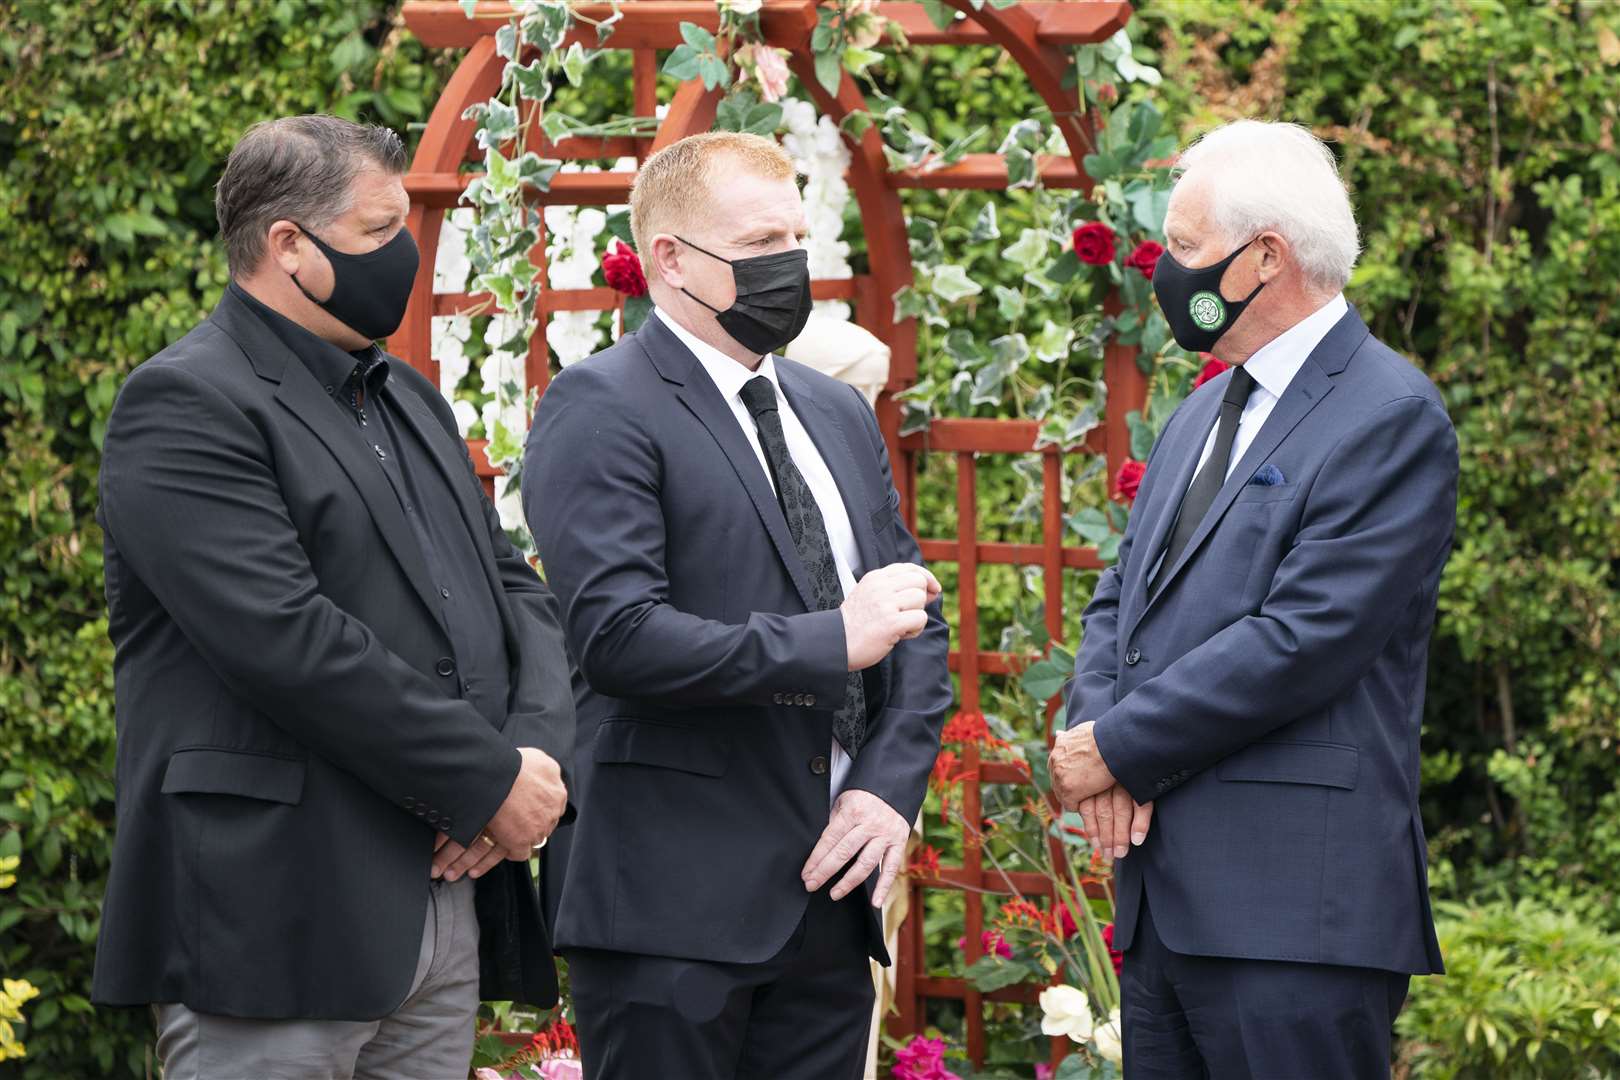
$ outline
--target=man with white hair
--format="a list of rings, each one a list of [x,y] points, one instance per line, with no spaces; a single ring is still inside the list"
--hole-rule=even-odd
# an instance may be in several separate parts
[[[1088,610],[1063,732],[1051,756],[1060,795],[1115,864],[1127,1077],[1358,1078],[1389,1074],[1390,1030],[1413,975],[1443,970],[1427,896],[1426,847],[1418,809],[1419,743],[1428,641],[1454,526],[1458,462],[1454,430],[1431,382],[1372,335],[1342,295],[1359,249],[1356,222],[1330,150],[1299,126],[1242,121],[1212,132],[1183,153],[1166,221],[1167,249],[1152,276],[1157,298],[1179,344],[1235,365],[1192,395],[1168,422],[1151,456],[1116,563],[1102,574]]]

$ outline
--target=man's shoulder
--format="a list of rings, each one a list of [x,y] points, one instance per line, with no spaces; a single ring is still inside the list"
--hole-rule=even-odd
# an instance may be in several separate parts
[[[237,397],[246,375],[252,382],[253,373],[245,353],[237,342],[209,317],[176,340],[134,368],[125,381],[125,386],[159,380],[204,383],[228,397]]]
[[[842,415],[853,415],[860,420],[871,411],[864,398],[850,385],[811,367],[778,355],[773,359],[780,377],[787,379],[796,389],[808,393],[815,402],[830,408]]]
[[[1443,399],[1432,381],[1408,359],[1372,334],[1368,334],[1346,367],[1342,381],[1353,397],[1369,412],[1403,400],[1420,399],[1430,403],[1444,411]]]

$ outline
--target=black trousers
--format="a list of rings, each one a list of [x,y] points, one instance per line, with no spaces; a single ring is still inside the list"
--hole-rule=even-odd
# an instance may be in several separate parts
[[[869,970],[864,892],[860,889],[839,903],[829,900],[824,889],[810,898],[804,918],[781,952],[762,964],[731,964],[584,949],[566,950],[585,1078],[593,1080],[859,1080],[863,1073],[874,993]]]
[[[1375,969],[1279,961],[1188,956],[1172,952],[1158,935],[1144,898],[1139,924],[1121,974],[1125,1080],[1373,1080],[1390,1076],[1391,1029],[1408,992],[1409,976]]]

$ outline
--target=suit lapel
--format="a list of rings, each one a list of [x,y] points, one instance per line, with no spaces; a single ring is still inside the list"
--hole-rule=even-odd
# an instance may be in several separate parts
[[[844,426],[833,408],[814,394],[800,373],[788,362],[778,358],[776,369],[784,392],[795,414],[811,438],[836,483],[848,517],[862,563],[861,572],[878,568],[880,558],[871,522],[873,501],[866,487],[865,475],[850,446]]]
[[[650,315],[636,333],[638,342],[662,377],[674,385],[675,394],[703,425],[719,445],[745,489],[795,587],[809,612],[818,610],[811,581],[794,544],[784,516],[764,469],[727,402],[694,356],[663,323],[660,315]]]
[[[385,475],[372,447],[365,441],[357,424],[337,407],[301,362],[288,362],[275,398],[324,443],[354,484],[387,545],[413,587],[441,629],[446,627],[426,563],[391,484]]]
[[[451,447],[461,448],[459,441],[451,442],[447,432],[432,415],[427,405],[418,395],[403,388],[396,388],[395,378],[384,385],[384,394],[395,415],[400,416],[421,444],[446,482],[467,530],[479,554],[510,643],[516,636],[515,618],[509,607],[505,591],[496,573],[494,552],[482,503],[478,498],[465,458],[453,458]]]
[[[1369,331],[1352,307],[1320,342],[1300,368],[1214,500],[1199,527],[1153,596],[1147,597],[1138,621],[1153,607],[1207,539],[1258,468],[1333,389],[1333,377],[1342,371]],[[1202,450],[1202,440],[1188,456],[1195,463]],[[1186,484],[1175,490],[1175,505],[1179,506]]]

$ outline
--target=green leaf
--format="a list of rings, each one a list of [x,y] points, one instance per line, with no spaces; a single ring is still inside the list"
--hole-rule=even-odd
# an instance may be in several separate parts
[[[816,53],[814,66],[817,81],[828,94],[836,96],[842,81],[843,71],[839,53],[835,51]]]
[[[643,324],[650,313],[653,305],[650,296],[627,297],[624,302],[623,316],[624,332],[628,333],[637,329]]]
[[[923,9],[934,26],[940,30],[948,30],[956,18],[956,11],[940,0],[922,0]]]
[[[1072,658],[1066,667],[1049,656],[1031,664],[1020,677],[1020,687],[1023,692],[1037,701],[1044,702],[1058,695],[1073,675]]]
[[[933,293],[946,303],[955,303],[965,298],[978,295],[982,290],[982,286],[968,278],[965,270],[960,264],[946,264],[936,268],[932,277],[931,286]]]
[[[581,85],[584,74],[589,58],[581,44],[576,41],[570,45],[562,61],[562,70],[570,85],[577,86]]]
[[[495,46],[497,55],[508,60],[515,60],[518,56],[518,25],[515,20],[504,25],[497,30],[495,37]]]
[[[1001,403],[1005,379],[1010,369],[1009,365],[996,359],[980,368],[974,378],[969,405],[995,405]]]
[[[1043,229],[1026,228],[1022,230],[1018,241],[1002,250],[1002,257],[1025,272],[1033,270],[1045,260],[1050,241],[1050,235]]]
[[[1146,422],[1139,411],[1133,410],[1127,414],[1126,421],[1130,436],[1130,456],[1137,461],[1146,461],[1152,450],[1156,437],[1154,431]]]
[[[1022,316],[1026,306],[1026,302],[1022,292],[1003,286],[998,285],[993,287],[993,291],[998,303],[998,312],[1001,317],[1009,321],[1015,321]]]
[[[1030,355],[1029,343],[1021,332],[997,337],[989,343],[995,360],[1006,365],[1011,369],[1021,365]]]
[[[605,227],[610,236],[621,240],[633,247],[634,241],[631,229],[630,215],[628,210],[619,210],[607,216]]]
[[[976,218],[969,237],[970,242],[979,242],[996,239],[1001,237],[997,221],[996,202],[987,200]]]
[[[1031,344],[1037,358],[1048,363],[1057,361],[1067,356],[1073,339],[1073,328],[1067,324],[1059,325],[1048,318]]]
[[[1077,255],[1073,249],[1065,249],[1043,272],[1044,277],[1057,284],[1065,284],[1073,279],[1079,272],[1082,265]]]
[[[684,44],[675,48],[666,59],[662,73],[680,81],[686,81],[698,76],[701,54],[689,45]]]
[[[716,40],[714,34],[706,29],[696,24],[684,21],[680,23],[679,30],[684,42],[694,50],[699,52],[712,53],[716,52]]]
[[[714,54],[704,54],[698,58],[698,73],[702,80],[706,90],[711,90],[717,87],[730,85],[730,69],[726,62]]]
[[[989,992],[1018,984],[1035,977],[1029,966],[1014,960],[1007,960],[994,955],[982,957],[963,972],[965,979],[981,992]]]

